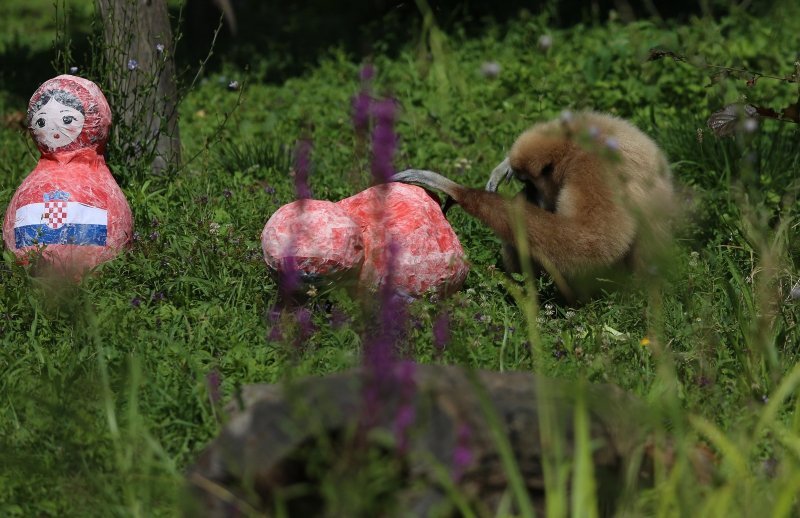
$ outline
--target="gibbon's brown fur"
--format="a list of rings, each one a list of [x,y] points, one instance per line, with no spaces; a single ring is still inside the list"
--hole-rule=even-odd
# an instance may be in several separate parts
[[[669,215],[674,209],[674,191],[667,159],[656,143],[630,123],[614,116],[592,112],[583,112],[535,125],[520,135],[511,148],[507,158],[493,172],[485,190],[464,187],[430,171],[409,170],[396,174],[393,179],[445,192],[466,211],[486,224],[506,243],[506,266],[516,270],[515,226],[522,224],[531,258],[558,278],[559,274],[580,291],[586,291],[575,283],[621,266],[627,269],[647,261],[652,252],[663,246],[669,235]],[[515,198],[508,198],[494,192],[500,183],[514,176],[525,186]],[[561,290],[570,299],[569,288],[560,285]]]

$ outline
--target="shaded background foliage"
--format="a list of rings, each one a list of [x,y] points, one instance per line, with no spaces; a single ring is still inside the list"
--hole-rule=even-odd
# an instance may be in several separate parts
[[[293,2],[289,5],[280,1],[234,0],[231,4],[237,15],[237,37],[223,39],[219,54],[241,66],[259,64],[260,79],[276,82],[303,71],[334,45],[354,55],[393,54],[419,37],[422,26],[421,10],[429,9],[441,30],[475,37],[490,26],[499,26],[501,33],[509,23],[524,17],[546,14],[552,29],[562,29],[576,25],[603,23],[611,17],[626,22],[642,19],[659,19],[686,22],[690,17],[701,15],[713,17],[728,13],[736,4],[720,1],[699,2],[686,0],[677,1],[629,2],[625,0],[582,1],[514,0],[501,2],[452,0],[446,1],[347,0],[334,2],[319,0]],[[210,42],[209,32],[219,20],[219,12],[212,3],[202,0],[192,0],[187,4],[185,31],[189,44],[187,48],[201,52]],[[772,1],[742,3],[755,15],[769,11]],[[230,27],[226,26],[225,31],[231,37]],[[198,59],[201,54],[187,54]]]
[[[392,54],[419,38],[422,24],[421,6],[429,8],[440,28],[447,32],[474,36],[495,25],[501,33],[508,24],[524,17],[546,15],[550,29],[561,29],[580,24],[595,25],[613,18],[626,22],[644,19],[656,20],[660,23],[685,22],[696,16],[719,17],[737,9],[737,4],[720,0],[631,2],[625,0],[583,1],[458,1],[402,2],[387,0],[349,0],[334,2],[319,0],[290,2],[247,0],[232,0],[231,5],[236,17],[235,35],[225,23],[209,67],[214,72],[226,61],[257,70],[259,79],[276,83],[306,71],[335,46],[355,55]],[[40,31],[56,32],[57,16],[68,18],[66,29],[59,44],[70,42],[76,65],[90,63],[90,35],[102,29],[92,26],[92,2],[87,0],[56,5],[55,16],[42,16],[54,7],[52,2],[6,3],[3,19],[4,33],[8,34],[1,51],[0,89],[23,99],[48,77],[54,57],[54,49],[49,45],[33,44],[27,36]],[[210,0],[170,0],[168,4],[178,31],[184,36],[178,50],[179,66],[185,69],[204,57],[212,41],[212,35],[220,20],[221,10]],[[740,2],[741,8],[756,16],[770,12],[775,1]]]

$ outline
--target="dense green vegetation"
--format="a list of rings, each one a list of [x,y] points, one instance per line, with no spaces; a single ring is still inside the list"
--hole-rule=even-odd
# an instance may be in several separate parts
[[[689,441],[704,438],[720,459],[716,484],[698,485],[684,463],[632,503],[630,513],[720,515],[761,513],[782,516],[800,513],[800,419],[795,414],[800,339],[790,290],[797,279],[798,127],[765,119],[755,131],[719,140],[705,127],[708,114],[731,102],[753,101],[779,109],[797,100],[798,85],[761,77],[751,88],[742,77],[671,60],[647,61],[653,47],[673,49],[699,63],[722,64],[779,76],[793,75],[800,42],[800,5],[788,0],[760,18],[734,9],[718,19],[693,17],[684,23],[644,20],[554,27],[548,14],[525,13],[509,21],[466,32],[420,23],[415,39],[389,51],[377,40],[372,51],[375,96],[393,96],[399,104],[397,169],[423,166],[470,185],[482,185],[517,134],[534,122],[558,116],[562,110],[595,109],[629,118],[663,145],[688,206],[668,263],[637,285],[574,308],[562,305],[551,282],[538,280],[538,299],[512,295],[526,286],[501,273],[498,239],[456,207],[448,215],[473,265],[463,290],[449,299],[415,301],[401,355],[422,362],[442,362],[498,370],[536,370],[553,376],[614,383],[669,411],[693,416],[693,426],[679,431]],[[109,161],[133,208],[137,237],[130,250],[76,286],[54,286],[32,276],[4,250],[0,274],[0,510],[2,516],[171,515],[179,506],[183,470],[220,428],[206,379],[218,372],[225,398],[242,384],[336,371],[360,364],[363,322],[360,302],[337,288],[321,289],[306,302],[315,327],[306,335],[290,314],[273,315],[277,289],[262,260],[258,235],[270,214],[294,198],[291,153],[298,138],[307,137],[313,144],[310,186],[315,198],[338,200],[369,186],[369,155],[352,128],[351,99],[360,89],[361,56],[333,47],[298,74],[278,83],[263,81],[276,57],[254,55],[249,71],[224,60],[188,95],[180,108],[185,167],[169,176],[150,176],[146,169]],[[3,66],[0,96],[0,211],[39,157],[17,120],[37,85],[57,72],[50,68],[13,74]],[[53,35],[46,6],[27,12],[28,2],[8,2],[13,28],[0,47],[4,56],[39,56],[50,48]],[[433,322],[447,317],[451,337],[443,350],[434,346]],[[537,302],[535,317],[526,319],[524,300]],[[499,65],[497,76],[480,72],[485,62]],[[83,7],[72,18],[86,24],[91,12]],[[215,129],[227,113],[232,115],[220,134]],[[242,91],[227,88],[232,79],[244,86]]]

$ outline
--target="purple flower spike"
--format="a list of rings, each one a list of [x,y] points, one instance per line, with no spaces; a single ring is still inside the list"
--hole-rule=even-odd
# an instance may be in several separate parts
[[[279,342],[283,340],[283,335],[279,324],[275,324],[270,330],[267,336],[267,340],[270,342]]]
[[[439,354],[443,351],[445,347],[450,340],[450,319],[448,313],[445,312],[440,314],[433,324],[433,330],[432,328],[434,346]]]
[[[127,67],[129,71],[133,71],[137,69],[138,67],[138,61],[134,59],[129,59],[127,63]]]
[[[373,151],[372,174],[379,183],[386,183],[394,173],[393,160],[394,153],[397,147],[397,137],[394,130],[396,111],[396,105],[394,99],[387,99],[373,103],[372,112],[375,122],[372,138]]]
[[[312,193],[308,184],[308,180],[311,166],[310,158],[312,146],[310,140],[306,139],[301,139],[297,144],[295,155],[295,183],[296,195],[298,199],[308,199],[312,197]]]
[[[341,310],[337,308],[333,308],[330,315],[330,324],[333,329],[336,330],[343,328],[349,321],[348,315]]]
[[[277,307],[273,307],[268,310],[267,315],[268,320],[272,323],[276,323],[280,321],[281,315],[281,310]]]
[[[452,476],[453,480],[457,482],[461,479],[465,471],[473,461],[473,453],[470,447],[471,431],[468,425],[462,423],[457,430],[456,445],[453,451],[453,457],[452,461],[453,465]]]
[[[371,101],[371,97],[368,92],[362,90],[353,98],[352,103],[353,112],[352,121],[357,133],[360,135],[365,135],[369,125],[369,112]]]
[[[221,393],[220,389],[221,385],[221,376],[218,370],[214,367],[206,376],[206,382],[209,393],[210,400],[214,406],[221,400]]]
[[[310,310],[306,308],[299,308],[294,315],[299,328],[299,334],[298,338],[300,341],[304,341],[310,337],[316,330],[312,320],[312,315]]]
[[[398,449],[401,454],[407,452],[408,442],[408,429],[414,424],[416,416],[416,409],[414,405],[414,401],[416,390],[416,383],[415,378],[416,366],[413,362],[407,361],[401,363],[396,367],[395,376],[396,386],[394,390],[400,397],[400,402],[396,412],[393,425],[393,429]]]
[[[397,449],[400,454],[404,454],[408,448],[408,430],[415,421],[416,413],[414,406],[410,403],[405,403],[398,410],[394,420],[393,430],[397,446]]]
[[[295,293],[298,291],[301,285],[301,273],[297,265],[296,257],[289,256],[284,258],[278,281],[281,298],[287,300]]]
[[[374,78],[375,72],[375,67],[369,63],[364,65],[361,69],[359,73],[359,77],[362,82],[366,82],[370,81]]]

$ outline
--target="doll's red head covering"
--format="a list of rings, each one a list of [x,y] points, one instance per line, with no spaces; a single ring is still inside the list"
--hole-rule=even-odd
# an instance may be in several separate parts
[[[111,110],[105,97],[97,85],[89,80],[80,77],[69,75],[60,75],[45,82],[38,88],[29,101],[27,124],[39,148],[42,153],[66,152],[84,148],[94,148],[99,154],[104,152],[111,124]],[[34,115],[53,99],[65,106],[81,113],[85,118],[81,132],[75,140],[66,145],[55,148],[50,146],[43,140],[37,138],[34,132]]]

